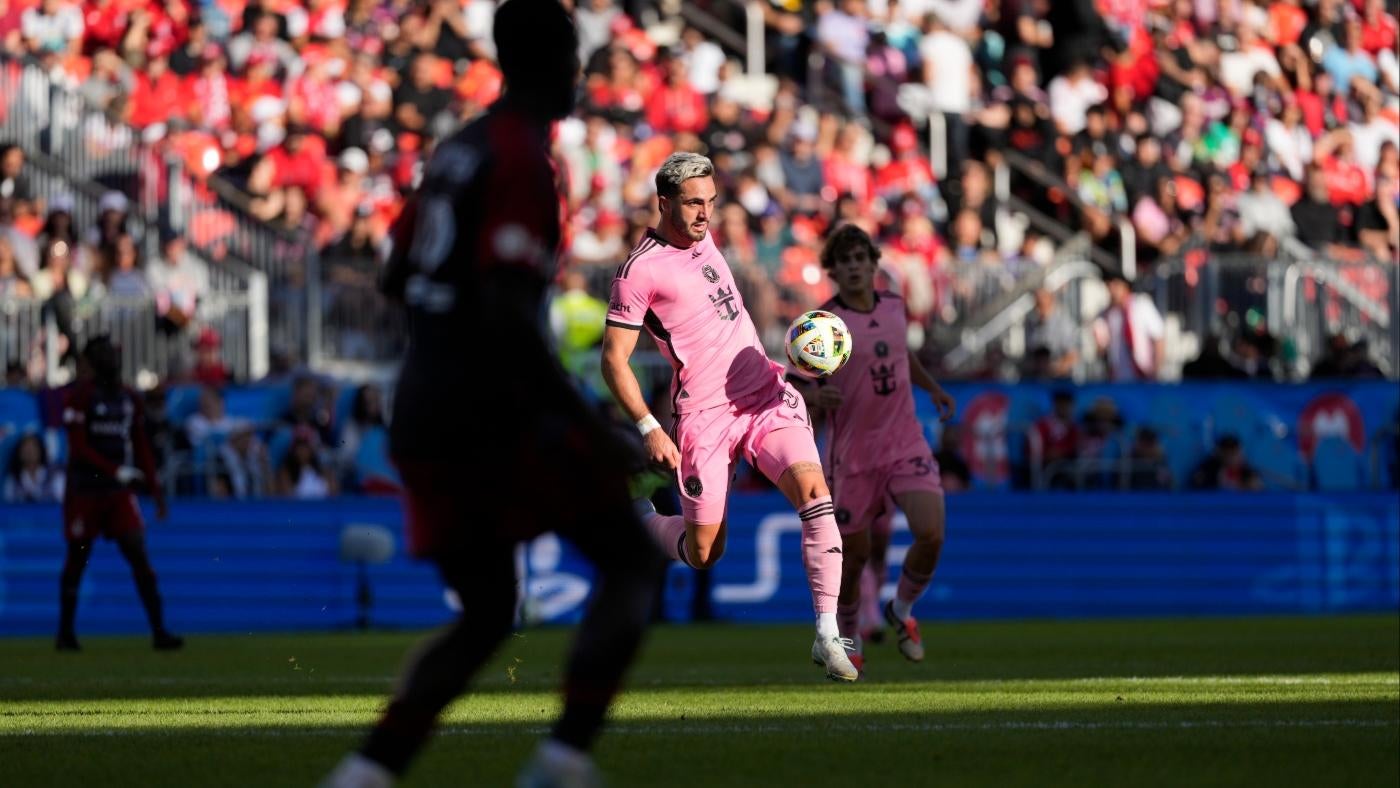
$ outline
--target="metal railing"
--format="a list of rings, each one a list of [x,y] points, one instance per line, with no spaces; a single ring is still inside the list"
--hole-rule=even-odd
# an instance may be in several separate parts
[[[1229,335],[1254,319],[1260,319],[1270,334],[1293,344],[1297,357],[1289,371],[1289,378],[1305,378],[1311,363],[1323,351],[1327,337],[1338,334],[1367,341],[1382,372],[1391,378],[1400,373],[1395,333],[1400,287],[1395,266],[1377,262],[1329,260],[1308,250],[1290,246],[1275,259],[1246,254],[1218,254],[1200,246],[1156,263],[1141,281],[1163,314],[1177,314],[1183,330],[1204,338]]]
[[[1014,150],[1001,150],[1001,154],[1015,175],[1028,180],[1040,188],[1060,194],[1069,205],[1081,212],[1089,207],[1066,181],[1043,165]],[[1096,247],[1092,259],[1107,270],[1120,271],[1129,281],[1137,278],[1136,249],[1136,235],[1131,221],[1128,217],[1116,214],[1109,214],[1118,232],[1118,256],[1116,260],[1109,254]]]
[[[943,353],[942,364],[944,370],[954,373],[965,370],[974,362],[984,357],[991,346],[998,345],[1007,359],[1020,359],[1028,349],[1026,336],[1027,320],[1035,308],[1034,290],[1043,288],[1055,294],[1058,309],[1072,317],[1076,324],[1084,325],[1095,316],[1085,313],[1087,300],[1083,287],[1102,287],[1100,269],[1076,253],[1074,247],[1067,247],[1062,255],[1039,275],[1027,280],[1017,289],[1009,293],[1010,298],[985,320],[964,326],[960,332],[957,344]],[[1084,379],[1096,363],[1089,354],[1081,352],[1074,378]]]
[[[95,301],[77,301],[71,325],[62,330],[47,302],[31,298],[0,298],[0,366],[16,363],[28,369],[42,367],[47,385],[60,386],[72,377],[71,356],[86,339],[105,332],[123,347],[123,378],[144,387],[187,374],[193,364],[193,335],[189,330],[171,331],[159,323],[154,298],[121,298],[108,296]],[[256,346],[255,313],[248,293],[211,293],[202,309],[200,325],[211,327],[222,335],[221,360],[235,379],[248,380],[259,377],[255,372],[259,364],[266,365],[266,358],[259,360]]]
[[[282,233],[251,216],[239,191],[215,179],[205,183],[188,175],[183,159],[164,148],[162,141],[147,142],[141,131],[112,117],[104,108],[94,105],[62,74],[49,75],[34,63],[0,56],[0,141],[15,141],[24,148],[37,195],[50,203],[60,194],[73,197],[75,226],[89,227],[98,220],[98,203],[105,192],[118,191],[128,199],[127,229],[142,240],[147,260],[159,255],[159,227],[175,231],[186,239],[193,255],[207,265],[211,288],[217,293],[247,292],[251,299],[250,316],[261,323],[248,332],[261,347],[252,351],[252,374],[266,374],[269,342],[299,357],[307,357],[308,307],[319,296],[303,283],[320,277],[306,274],[316,268],[314,244],[291,233]],[[271,312],[267,307],[270,292],[284,302],[291,287],[301,299]],[[298,240],[305,240],[306,255],[296,256]]]

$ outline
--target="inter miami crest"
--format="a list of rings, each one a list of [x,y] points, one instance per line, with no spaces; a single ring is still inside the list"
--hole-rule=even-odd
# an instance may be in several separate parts
[[[888,364],[877,364],[871,368],[870,372],[872,380],[873,389],[876,394],[882,396],[887,396],[893,393],[896,389],[895,371],[893,366]]]
[[[697,497],[703,493],[703,485],[697,476],[688,476],[684,482],[684,488],[687,494],[691,497]]]
[[[711,283],[717,283],[719,280],[719,276],[716,270],[708,264],[703,266],[702,273],[706,280]]]
[[[888,356],[889,352],[889,348],[886,342],[882,341],[877,341],[874,347],[875,354],[880,358],[884,358]]]

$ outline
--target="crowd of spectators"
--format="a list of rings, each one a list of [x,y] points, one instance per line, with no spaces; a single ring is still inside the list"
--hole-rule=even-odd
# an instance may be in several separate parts
[[[149,306],[157,327],[165,334],[189,340],[192,377],[220,384],[226,376],[216,358],[197,365],[194,358],[201,349],[218,351],[221,338],[198,321],[202,303],[210,292],[209,271],[201,260],[190,253],[186,238],[168,229],[157,230],[155,239],[141,238],[132,227],[130,200],[120,191],[108,191],[98,200],[96,221],[89,227],[78,226],[73,197],[64,193],[47,202],[36,197],[26,171],[25,152],[16,144],[0,142],[0,299],[41,301],[45,315],[51,315],[60,334],[61,354],[67,357],[74,346],[76,325],[101,303]],[[15,359],[15,384],[32,385],[44,379],[46,356],[38,341]],[[146,250],[154,248],[156,253],[148,257]]]
[[[735,59],[692,26],[657,24],[656,3],[579,0],[575,4],[584,74],[579,111],[556,130],[573,260],[598,269],[594,289],[655,215],[652,173],[670,151],[698,150],[714,158],[726,203],[714,229],[761,329],[775,338],[785,316],[823,300],[829,289],[815,258],[825,231],[838,222],[857,222],[881,240],[887,284],[903,292],[913,319],[954,321],[985,287],[1002,288],[1049,261],[1049,240],[999,216],[991,175],[1011,150],[1057,186],[1018,176],[1014,191],[1044,211],[1114,249],[1122,222],[1132,224],[1140,262],[1203,248],[1273,254],[1291,237],[1335,257],[1394,259],[1400,244],[1397,131],[1400,83],[1394,3],[1383,0],[1065,0],[774,0],[764,3],[772,90],[756,88]],[[490,35],[493,0],[0,0],[0,46],[8,56],[29,56],[104,110],[106,122],[182,160],[197,178],[216,174],[249,194],[248,211],[274,226],[308,234],[351,306],[373,280],[374,255],[435,142],[494,100],[502,89]],[[61,238],[49,229],[55,208],[28,201],[8,150],[0,170],[6,224],[40,242],[14,266],[0,247],[0,288],[50,290],[71,271],[113,293],[158,288],[165,261],[144,261],[113,218],[94,239]],[[1158,321],[1128,300],[1092,329],[1112,377],[1154,376],[1160,366]],[[198,301],[169,298],[168,312],[177,323]],[[1129,348],[1119,325],[1142,322]],[[735,5],[700,3],[723,18]]]
[[[387,438],[383,388],[372,383],[341,390],[316,376],[302,375],[289,382],[285,409],[271,418],[229,414],[223,386],[211,385],[181,387],[182,405],[173,403],[171,387],[154,388],[143,395],[147,433],[168,490],[173,494],[242,500],[269,497],[320,499],[344,492],[370,494],[397,492],[399,482],[387,458]],[[67,446],[58,427],[44,432],[28,432],[6,446],[7,457],[0,457],[0,468],[4,468],[0,500],[10,503],[62,501],[65,479],[60,463]],[[60,456],[50,458],[50,442]]]

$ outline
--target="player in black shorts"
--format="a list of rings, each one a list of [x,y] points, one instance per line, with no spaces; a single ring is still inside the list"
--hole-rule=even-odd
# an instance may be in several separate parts
[[[642,639],[662,561],[632,510],[623,473],[632,459],[614,434],[582,401],[552,353],[541,317],[561,238],[559,193],[548,150],[551,123],[571,113],[578,71],[576,34],[570,16],[553,0],[509,0],[496,11],[494,35],[507,90],[501,100],[436,149],[396,236],[384,288],[408,306],[411,343],[396,391],[390,448],[404,481],[408,544],[412,554],[432,560],[465,607],[457,621],[421,647],[382,718],[357,753],[347,756],[325,783],[336,788],[390,785],[424,744],[440,711],[459,694],[512,629],[516,596],[514,545],[551,530],[573,543],[597,568],[594,594],[565,670],[563,713],[522,774],[521,785],[590,785],[596,776],[588,752]]]

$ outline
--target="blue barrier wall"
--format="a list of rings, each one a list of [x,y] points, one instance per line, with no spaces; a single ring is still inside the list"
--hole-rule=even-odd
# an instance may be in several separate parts
[[[1060,617],[1310,613],[1396,610],[1400,603],[1400,500],[1391,494],[1010,495],[973,492],[949,498],[950,525],[944,563],[920,612],[930,618]],[[343,499],[324,503],[267,502],[246,504],[178,503],[169,522],[152,525],[148,538],[173,627],[187,633],[347,628],[355,620],[355,569],[338,560],[338,533],[349,523],[382,524],[401,537],[401,513],[395,500]],[[716,612],[723,618],[756,621],[804,621],[810,618],[810,599],[801,562],[798,520],[775,494],[734,497],[727,551],[713,575]],[[48,634],[56,621],[57,576],[63,553],[57,506],[0,507],[0,634]],[[538,620],[575,621],[588,591],[588,569],[552,536],[522,548],[518,564],[528,572],[526,614]],[[431,569],[400,556],[370,570],[375,595],[374,624],[395,627],[431,627],[452,615]],[[100,545],[84,580],[79,632],[142,632],[146,627],[126,568],[112,545]],[[676,618],[685,617],[693,576],[689,569],[674,566],[666,580],[665,608]],[[909,538],[899,523],[890,558],[896,567]]]

